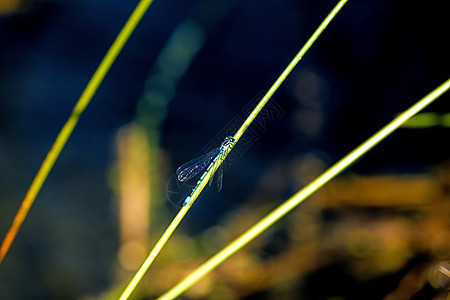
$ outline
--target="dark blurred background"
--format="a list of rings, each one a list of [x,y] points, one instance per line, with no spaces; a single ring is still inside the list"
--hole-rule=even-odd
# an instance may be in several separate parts
[[[219,146],[224,137],[233,133],[338,1],[206,1],[155,1],[113,66],[77,126],[38,197],[0,269],[0,299],[115,299],[178,210],[176,203],[189,192],[189,187],[177,185],[173,176],[178,166],[211,148]],[[449,78],[450,65],[448,35],[449,27],[447,1],[349,1],[290,75],[228,158],[222,192],[207,187],[147,275],[134,296],[139,299],[157,297],[271,210],[407,108]],[[410,123],[398,131],[263,236],[228,261],[183,296],[191,299],[447,299],[448,277],[450,226],[449,94],[445,94]],[[82,91],[138,1],[62,1],[0,0],[0,236],[2,240],[35,174]]]

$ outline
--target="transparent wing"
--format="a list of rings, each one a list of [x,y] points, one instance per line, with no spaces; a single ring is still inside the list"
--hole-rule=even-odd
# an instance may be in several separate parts
[[[216,186],[218,192],[220,192],[222,188],[223,178],[223,165],[222,163],[218,169],[215,174]]]
[[[184,164],[179,167],[176,172],[178,182],[183,182],[188,180],[194,177],[203,171],[213,160],[219,152],[221,148],[216,148],[207,153]]]
[[[215,182],[217,191],[220,192],[222,188],[223,172],[223,164],[221,164],[213,176],[209,181],[210,188],[214,181]]]

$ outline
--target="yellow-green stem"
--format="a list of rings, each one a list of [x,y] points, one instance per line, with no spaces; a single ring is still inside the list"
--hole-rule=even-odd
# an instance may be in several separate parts
[[[80,117],[92,98],[123,47],[153,0],[141,0],[140,2],[122,29],[95,72],[76,104],[69,118],[61,130],[31,184],[22,202],[4,239],[0,248],[0,264],[9,250],[18,232],[49,173],[53,167],[62,150],[75,127]]]
[[[180,211],[163,234],[135,275],[126,288],[120,297],[121,300],[127,299],[135,288],[151,264],[173,232],[181,221],[184,216],[195,201],[217,169],[231,150],[233,147],[229,147],[225,153],[217,160],[215,164],[204,177],[192,194],[188,205],[183,206]],[[272,86],[257,106],[248,117],[241,127],[234,136],[236,143],[265,105],[270,98],[308,50],[320,35],[342,7],[348,0],[341,0],[334,8],[313,34],[308,40],[291,62]]]

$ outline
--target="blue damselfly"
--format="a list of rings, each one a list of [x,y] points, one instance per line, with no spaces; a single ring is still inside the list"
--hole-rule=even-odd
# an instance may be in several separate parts
[[[204,170],[202,175],[193,189],[190,195],[186,197],[183,203],[183,206],[189,203],[192,195],[208,172],[214,165],[218,159],[222,158],[223,154],[227,152],[234,144],[234,138],[228,135],[222,143],[220,147],[212,150],[205,154],[182,165],[176,170],[177,179],[179,182],[183,182],[189,180],[199,174]],[[215,176],[216,186],[218,191],[220,191],[222,187],[223,172],[223,168],[221,164],[216,173],[209,182],[210,186]]]

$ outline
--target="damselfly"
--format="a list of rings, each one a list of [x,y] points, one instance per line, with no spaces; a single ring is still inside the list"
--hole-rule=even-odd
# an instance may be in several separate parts
[[[228,135],[222,143],[220,147],[212,150],[205,154],[182,165],[176,170],[177,179],[179,182],[183,182],[189,180],[199,174],[204,170],[204,172],[193,189],[190,195],[186,197],[183,203],[183,206],[189,203],[192,195],[209,170],[212,168],[217,161],[219,159],[227,152],[229,148],[233,146],[234,142],[234,138]],[[223,165],[221,165],[214,176],[215,178],[217,190],[220,191],[222,187],[223,171]],[[210,186],[213,180],[213,176],[209,182]]]

